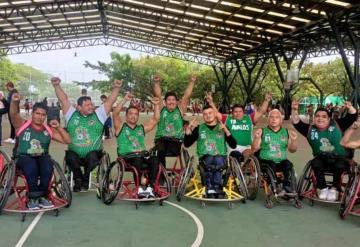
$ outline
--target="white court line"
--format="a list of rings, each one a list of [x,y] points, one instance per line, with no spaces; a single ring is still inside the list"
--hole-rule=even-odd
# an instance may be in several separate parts
[[[41,218],[44,213],[45,212],[40,212],[34,219],[32,222],[21,237],[15,246],[16,247],[22,247],[25,242],[38,222],[39,222]]]
[[[197,216],[190,211],[185,208],[184,208],[179,205],[168,201],[164,201],[164,202],[181,210],[188,214],[194,221],[197,227],[197,235],[195,240],[192,244],[191,247],[199,247],[201,244],[204,234],[204,230],[203,226],[201,222],[197,217]]]

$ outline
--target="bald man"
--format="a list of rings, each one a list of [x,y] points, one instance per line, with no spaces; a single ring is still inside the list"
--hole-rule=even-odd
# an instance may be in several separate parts
[[[288,131],[287,129],[282,127],[283,120],[281,112],[277,109],[273,109],[275,110],[270,111],[268,117],[268,126],[261,129],[257,129],[254,134],[254,139],[252,145],[252,150],[255,152],[259,151],[259,159],[261,166],[267,165],[270,166],[274,173],[279,172],[283,172],[284,176],[283,189],[285,190],[280,193],[291,193],[291,194],[295,192],[295,185],[291,183],[291,172],[293,165],[287,158],[287,150],[292,153],[297,151],[297,144],[296,142],[297,136],[296,132],[292,131]]]

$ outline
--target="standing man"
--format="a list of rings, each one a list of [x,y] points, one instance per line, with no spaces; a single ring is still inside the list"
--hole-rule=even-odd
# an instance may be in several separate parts
[[[293,196],[296,192],[295,191],[296,184],[291,184],[291,172],[293,168],[293,164],[287,159],[287,151],[294,153],[297,149],[297,134],[293,131],[289,131],[285,128],[282,127],[283,120],[281,112],[277,109],[274,109],[269,112],[268,121],[268,126],[261,129],[257,129],[254,134],[254,140],[252,144],[252,148],[254,152],[259,151],[259,160],[261,167],[267,164],[273,171],[275,175],[278,172],[283,172],[284,176],[283,189],[278,195],[292,194]]]
[[[51,82],[54,87],[57,96],[61,103],[64,116],[67,124],[66,126],[72,141],[68,146],[65,156],[66,163],[72,171],[75,182],[73,190],[75,192],[84,191],[88,190],[90,172],[99,165],[102,157],[102,152],[103,146],[102,139],[104,128],[104,124],[110,113],[112,106],[116,100],[122,84],[122,80],[114,80],[112,92],[106,101],[94,111],[94,107],[90,97],[86,96],[81,96],[77,101],[77,109],[72,106],[67,96],[60,85],[60,79],[56,77],[51,78]],[[81,169],[82,165],[84,168],[84,174]]]
[[[185,114],[187,110],[187,105],[189,104],[189,100],[193,90],[196,79],[196,75],[191,75],[188,85],[180,102],[176,93],[174,92],[168,92],[165,94],[164,101],[165,105],[161,100],[160,106],[161,110],[160,115],[160,120],[158,124],[157,129],[155,136],[155,148],[157,151],[158,157],[160,162],[166,167],[166,162],[165,158],[168,153],[170,153],[173,155],[179,155],[184,136],[183,129],[183,114]],[[161,99],[161,87],[160,82],[161,80],[159,76],[155,76],[154,81],[155,81],[154,88],[155,97]]]
[[[8,108],[8,116],[10,124],[11,131],[10,136],[9,138],[4,141],[5,142],[15,144],[15,129],[10,116],[10,111]],[[7,91],[8,89],[8,94],[7,101],[10,107],[12,96],[14,93],[17,93],[17,91],[14,87],[14,86],[13,82],[9,81],[6,85]],[[20,108],[19,111],[20,113]]]
[[[345,102],[345,107],[348,113],[345,117],[334,120],[331,119],[331,114],[326,108],[318,108],[315,112],[313,123],[312,125],[305,123],[300,119],[298,112],[299,106],[299,102],[293,100],[292,105],[292,114],[291,116],[292,122],[296,130],[302,134],[308,141],[313,153],[314,158],[311,161],[311,166],[315,175],[317,183],[317,188],[320,190],[319,199],[331,201],[336,201],[338,192],[341,191],[341,187],[340,183],[341,179],[341,174],[349,169],[349,164],[347,160],[347,154],[345,148],[339,144],[343,136],[343,132],[347,130],[357,119],[357,110],[352,106],[350,102]],[[334,174],[332,186],[328,188],[325,178],[325,171],[330,171]]]

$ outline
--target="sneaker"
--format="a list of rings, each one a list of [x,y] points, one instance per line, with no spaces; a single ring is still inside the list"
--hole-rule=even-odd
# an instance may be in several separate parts
[[[148,198],[154,198],[155,196],[153,192],[153,190],[151,186],[148,186],[145,191],[145,193],[146,193]]]
[[[331,201],[336,201],[337,199],[337,190],[333,188],[331,188],[330,190],[329,188],[327,195],[326,200]]]
[[[141,187],[143,186],[139,186],[138,191],[138,197],[141,198],[142,198],[146,197],[144,189]]]
[[[16,143],[15,139],[13,139],[9,142],[12,144],[15,144]]]
[[[53,208],[54,206],[50,201],[43,197],[42,196],[39,200],[39,206],[42,208],[48,209],[49,208]]]
[[[38,199],[31,198],[31,200],[30,198],[27,204],[28,209],[31,210],[36,210],[40,209],[39,203]]]
[[[284,197],[286,193],[286,192],[283,188],[281,191],[277,193],[277,196],[282,197]]]
[[[325,188],[320,190],[319,199],[322,200],[327,200],[328,192],[328,188]]]

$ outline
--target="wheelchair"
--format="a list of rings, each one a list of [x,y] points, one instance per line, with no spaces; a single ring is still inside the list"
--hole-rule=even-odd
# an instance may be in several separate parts
[[[151,202],[158,201],[160,206],[163,206],[163,201],[169,197],[171,193],[171,184],[167,175],[167,171],[161,164],[159,165],[153,190],[155,197],[153,198],[140,198],[138,195],[139,186],[146,186],[149,182],[148,169],[143,169],[139,170],[135,167],[127,163],[124,158],[142,158],[151,155],[147,150],[143,152],[133,153],[123,157],[118,157],[116,161],[112,162],[106,170],[105,175],[103,179],[101,191],[101,198],[104,204],[109,205],[116,199],[126,201],[133,201],[135,204],[137,210],[140,202]],[[132,173],[133,179],[125,178],[125,173]]]
[[[353,165],[353,171],[354,172],[350,173],[349,180],[340,201],[339,216],[343,219],[345,219],[346,215],[351,214],[351,215],[360,216],[360,206],[359,208],[360,200],[360,182],[359,184],[360,176],[359,169],[357,165]]]
[[[102,181],[105,175],[105,173],[110,164],[110,157],[108,153],[104,150],[102,152],[102,156],[100,161],[100,165],[90,173],[89,182],[89,183],[88,187],[90,191],[95,190],[96,191],[96,195],[98,199],[101,199],[101,189]],[[73,174],[70,169],[66,162],[65,158],[64,157],[63,166],[64,173],[69,184],[71,189],[73,188],[74,184]],[[95,179],[94,183],[93,179]]]
[[[297,193],[300,199],[306,198],[310,201],[310,205],[313,206],[315,201],[323,202],[327,203],[336,204],[340,204],[340,200],[332,201],[322,200],[318,198],[317,183],[315,174],[311,166],[311,159],[305,166],[302,174],[299,179],[297,187]],[[349,160],[350,168],[350,172],[344,172],[341,176],[340,185],[343,191],[347,186],[351,186],[351,180],[355,175],[355,170],[356,164],[353,160]],[[329,171],[324,173],[326,178],[333,177],[333,173]],[[332,181],[327,180],[326,182],[327,186],[332,186]],[[338,198],[342,198],[343,194],[341,192]]]
[[[191,199],[199,200],[202,207],[206,207],[206,202],[214,201],[212,202],[227,202],[229,209],[233,208],[233,202],[237,201],[241,201],[245,203],[248,196],[248,192],[243,174],[239,164],[235,158],[230,156],[227,157],[227,165],[222,169],[222,173],[223,195],[220,196],[224,198],[207,198],[206,193],[204,168],[202,165],[198,165],[196,170],[194,163],[195,159],[193,155],[182,173],[181,177],[176,193],[176,199],[180,202],[184,196]]]
[[[190,158],[189,152],[182,145],[181,147],[180,154],[178,154],[170,152],[165,154],[166,158],[175,158],[175,160],[172,166],[166,169],[167,174],[171,185],[171,188],[177,188],[179,184],[181,176],[181,174],[183,171],[187,163],[189,162]],[[160,139],[167,141],[178,142],[179,144],[183,142],[182,141],[176,138],[168,137],[163,137]],[[155,147],[149,152],[156,151]]]
[[[287,195],[289,194],[282,195],[278,194],[284,189],[283,186],[284,176],[283,172],[274,172],[270,166],[266,164],[261,164],[261,186],[264,190],[265,196],[265,207],[270,209],[274,206],[274,202],[279,203],[283,201],[288,202],[293,202],[294,206],[299,209],[302,208],[302,204],[297,194],[293,195]],[[293,167],[290,174],[291,185],[295,190],[296,184],[296,175],[295,170]]]
[[[47,209],[30,210],[27,208],[28,196],[28,187],[27,182],[23,174],[16,167],[16,160],[11,160],[9,156],[5,152],[0,149],[0,213],[3,211],[7,212],[22,213],[22,221],[25,220],[27,213],[36,213],[46,211],[54,211],[56,216],[58,216],[60,208],[66,207],[70,207],[72,200],[72,194],[69,185],[60,165],[54,160],[52,160],[54,167],[54,172],[48,188],[48,200],[52,202],[55,207]]]
[[[248,195],[247,199],[251,200],[255,200],[260,187],[261,178],[260,180],[261,174],[260,166],[259,162],[255,155],[250,155],[250,156],[245,159],[247,160],[242,161],[240,164],[241,169],[245,182],[248,193]]]

